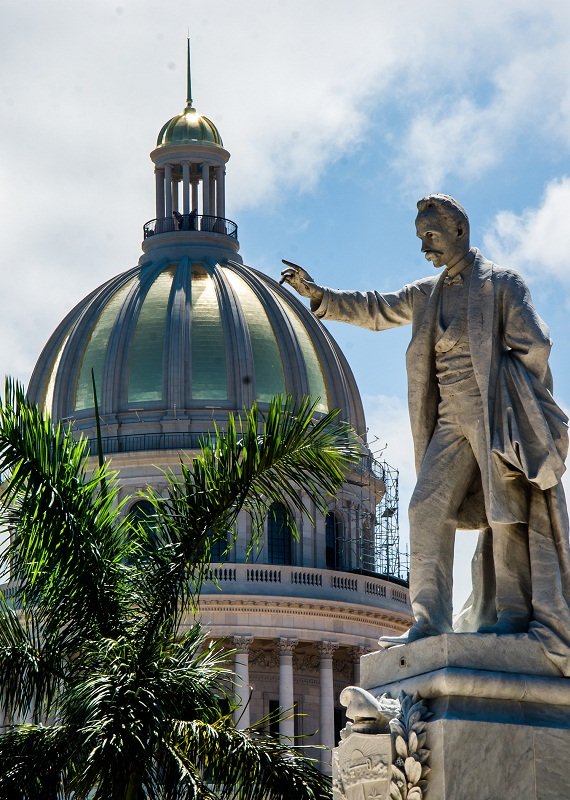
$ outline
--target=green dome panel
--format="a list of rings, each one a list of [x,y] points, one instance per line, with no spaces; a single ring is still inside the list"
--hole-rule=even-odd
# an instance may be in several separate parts
[[[170,266],[158,275],[150,287],[144,300],[130,345],[128,359],[129,368],[128,403],[135,403],[161,400],[163,396],[163,383],[164,373],[163,366],[164,346],[167,318],[167,311],[173,278],[175,273],[175,266]]]
[[[98,398],[102,397],[102,380],[108,346],[112,330],[122,306],[134,282],[134,278],[122,286],[111,298],[101,311],[92,329],[81,361],[81,365],[76,386],[74,411],[79,411],[92,408],[94,404],[92,374],[93,370]]]
[[[326,413],[329,409],[328,394],[321,364],[313,343],[305,326],[295,311],[274,294],[275,298],[287,316],[292,326],[303,356],[309,387],[309,394],[315,399],[319,398],[316,410]]]
[[[193,400],[227,400],[227,372],[225,344],[218,298],[213,280],[206,270],[198,265],[192,265],[191,298],[192,317],[191,330],[191,391]]]
[[[253,355],[255,390],[255,398],[262,402],[270,402],[274,396],[285,393],[286,389],[283,363],[276,337],[267,314],[264,309],[261,301],[244,279],[229,269],[222,270],[237,298],[245,318],[249,334]]]

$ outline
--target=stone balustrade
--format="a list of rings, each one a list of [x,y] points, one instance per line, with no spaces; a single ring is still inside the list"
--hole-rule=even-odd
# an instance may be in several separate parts
[[[408,588],[386,579],[325,569],[278,565],[280,566],[241,564],[213,564],[210,573],[209,580],[204,583],[202,595],[219,594],[220,589],[228,593],[243,595],[259,595],[290,596],[316,600],[325,600],[347,602],[370,607],[396,610],[400,612],[410,611]]]

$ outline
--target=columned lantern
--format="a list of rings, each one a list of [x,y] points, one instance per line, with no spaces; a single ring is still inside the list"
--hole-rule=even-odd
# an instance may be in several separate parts
[[[166,122],[159,132],[156,148],[151,152],[151,159],[155,165],[156,197],[155,218],[144,225],[145,240],[155,234],[173,231],[193,231],[222,233],[237,239],[237,226],[225,217],[225,166],[230,157],[229,152],[224,149],[222,139],[217,128],[211,120],[197,113],[191,95],[190,53],[188,44],[188,67],[186,107],[183,112]]]

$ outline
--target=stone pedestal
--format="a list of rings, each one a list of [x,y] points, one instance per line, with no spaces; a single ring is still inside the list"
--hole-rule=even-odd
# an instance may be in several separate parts
[[[525,635],[509,636],[456,634],[431,638],[365,655],[361,661],[361,686],[377,697],[386,692],[397,698],[402,690],[407,694],[418,693],[433,715],[427,723],[426,747],[429,751],[429,772],[426,800],[560,800],[570,795],[570,680],[563,677],[545,655],[540,645]]]

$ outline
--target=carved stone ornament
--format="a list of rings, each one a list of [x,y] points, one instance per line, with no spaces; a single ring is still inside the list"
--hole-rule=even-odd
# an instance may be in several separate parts
[[[400,703],[384,694],[378,699],[367,691],[357,686],[348,686],[340,694],[340,702],[346,709],[346,716],[351,722],[347,723],[346,728],[341,731],[341,738],[345,738],[352,733],[357,733],[377,734],[390,732],[390,719],[400,713]]]
[[[317,644],[320,656],[322,660],[333,657],[334,653],[340,645],[336,642],[325,640]]]
[[[277,654],[273,650],[260,649],[251,653],[250,652],[249,662],[250,668],[257,668],[276,669],[279,665],[279,659]]]
[[[232,644],[238,654],[248,654],[251,646],[254,640],[252,636],[246,635],[237,635],[232,637]]]
[[[279,652],[281,656],[292,656],[295,648],[298,645],[299,641],[298,639],[290,638],[280,638],[278,642],[278,646]]]
[[[390,725],[394,739],[396,753],[391,772],[389,800],[423,800],[428,787],[427,776],[430,771],[428,764],[430,752],[425,746],[427,737],[426,730],[426,720],[433,715],[427,709],[423,701],[419,699],[418,694],[408,695],[402,692],[399,697],[401,708],[399,716],[391,720]]]
[[[376,734],[376,735],[353,733],[333,750],[333,800],[387,800],[389,796],[392,755],[392,742],[390,734]]]
[[[430,770],[428,765],[429,751],[425,746],[426,738],[426,721],[431,715],[417,695],[410,696],[402,692],[398,702],[384,695],[378,699],[359,687],[347,687],[341,694],[341,703],[347,707],[347,714],[352,720],[341,733],[342,739],[338,747],[333,750],[333,800],[423,800],[428,786],[426,778]]]

